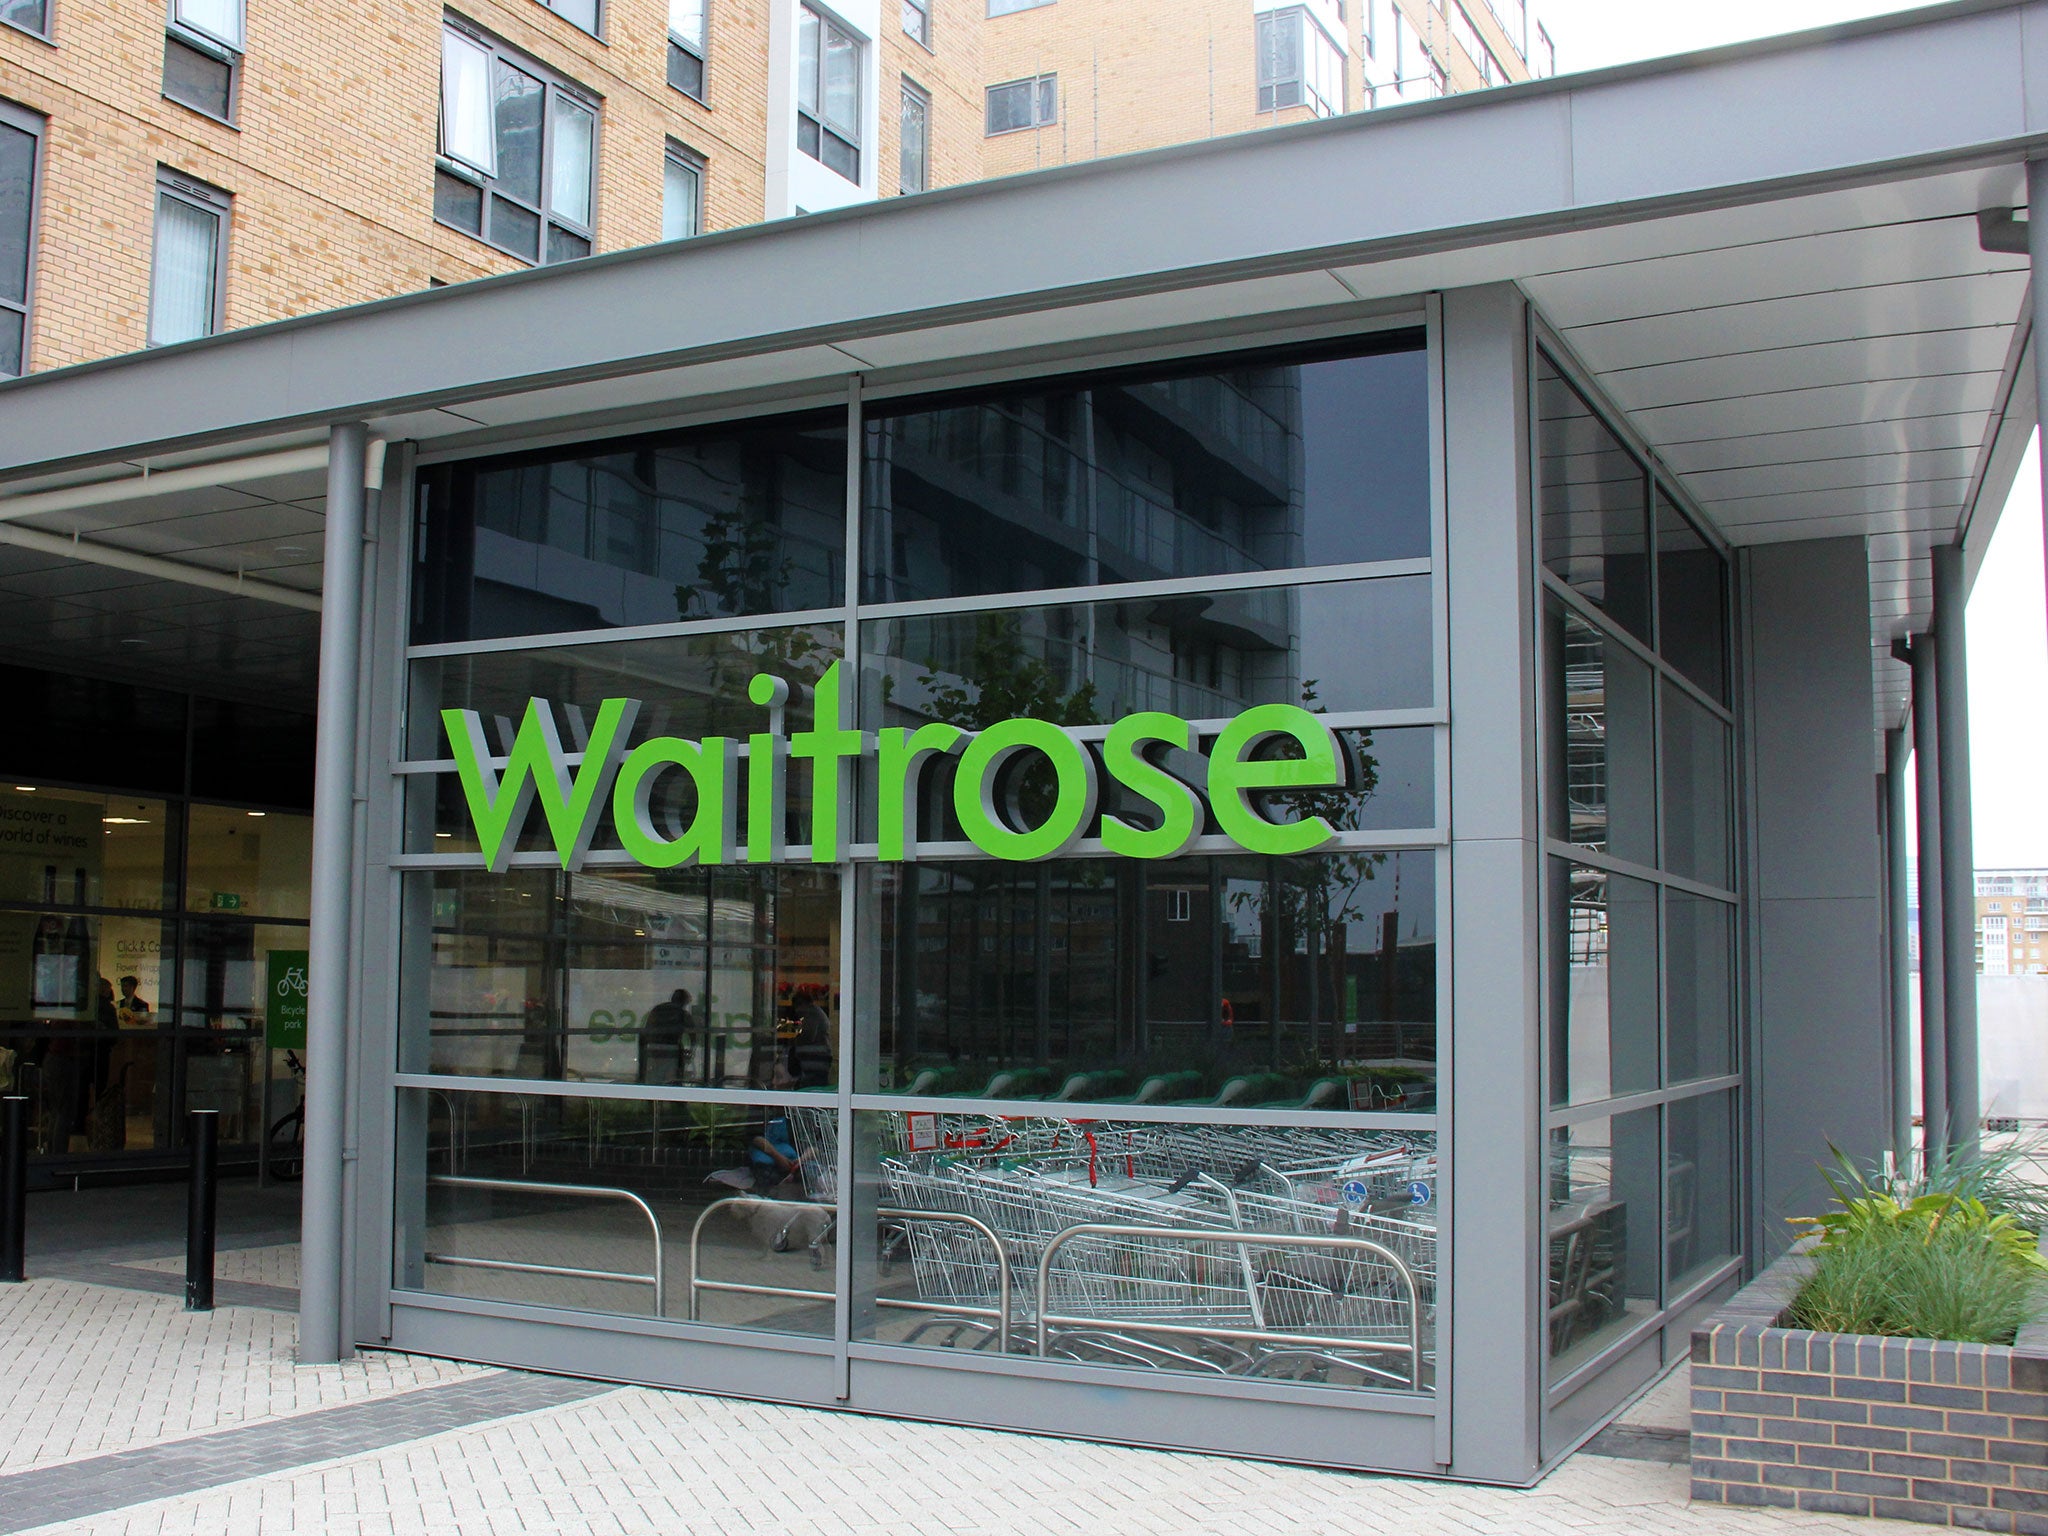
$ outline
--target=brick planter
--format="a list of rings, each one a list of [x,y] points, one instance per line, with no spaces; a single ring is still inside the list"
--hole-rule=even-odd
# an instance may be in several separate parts
[[[1808,1271],[1808,1260],[1788,1254],[1739,1292],[1692,1335],[1691,1495],[1697,1501],[1888,1517],[1983,1530],[2048,1535],[2048,1329],[2033,1324],[2009,1347],[1823,1333],[1774,1326]]]

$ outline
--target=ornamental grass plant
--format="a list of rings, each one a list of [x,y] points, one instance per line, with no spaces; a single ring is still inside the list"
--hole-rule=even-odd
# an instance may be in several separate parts
[[[1825,1175],[1837,1201],[1837,1209],[1819,1217],[1795,1219],[1813,1230],[1813,1269],[1786,1312],[1786,1325],[1819,1331],[2005,1344],[2041,1309],[2048,1268],[2037,1248],[2040,1192],[2014,1177],[2018,1161],[2008,1149],[1987,1156],[1959,1157],[1915,1177],[1858,1169],[1838,1152],[1836,1167]]]

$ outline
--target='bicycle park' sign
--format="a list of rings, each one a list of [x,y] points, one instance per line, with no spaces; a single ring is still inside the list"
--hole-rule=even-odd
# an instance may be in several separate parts
[[[267,953],[267,983],[265,1021],[266,1045],[273,1050],[305,1051],[307,1042],[308,950],[272,950]]]

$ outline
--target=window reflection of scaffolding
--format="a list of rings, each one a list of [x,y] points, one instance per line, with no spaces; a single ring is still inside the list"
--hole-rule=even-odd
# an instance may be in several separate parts
[[[1571,841],[1596,846],[1605,845],[1608,807],[1607,764],[1607,730],[1603,642],[1599,634],[1573,618],[1567,621],[1565,646],[1565,777]]]
[[[1569,963],[1574,967],[1606,967],[1608,952],[1608,925],[1606,877],[1603,872],[1576,866],[1571,873]]]

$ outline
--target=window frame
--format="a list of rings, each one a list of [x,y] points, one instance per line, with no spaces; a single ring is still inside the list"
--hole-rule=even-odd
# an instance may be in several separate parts
[[[1348,70],[1345,51],[1327,35],[1306,4],[1295,4],[1259,13],[1255,20],[1255,69],[1256,111],[1261,115],[1306,107],[1317,117],[1340,115],[1346,109],[1343,98]],[[1290,24],[1299,29],[1298,70],[1292,77],[1267,79],[1267,29]],[[1335,79],[1340,99],[1331,101],[1313,85],[1318,73],[1311,65],[1311,49],[1325,47],[1336,59]],[[1282,103],[1278,94],[1290,85],[1299,91],[1298,99]]]
[[[54,15],[56,0],[43,0],[42,30],[34,30],[4,15],[0,15],[0,25],[26,36],[35,38],[46,43],[54,43]]]
[[[664,241],[694,238],[703,233],[708,171],[708,158],[675,139],[665,140],[663,161],[664,181],[663,211]],[[668,170],[672,166],[689,171],[694,179],[692,222],[694,227],[688,235],[671,235],[667,233],[668,213]]]
[[[1036,131],[1059,123],[1058,73],[1053,71],[996,83],[985,87],[984,138]],[[997,128],[993,126],[993,107],[997,91],[1013,89],[1020,86],[1030,87],[1027,98],[1031,106],[1031,121],[1014,127]],[[1048,114],[1042,110],[1049,90],[1052,108]]]
[[[451,14],[443,19],[442,85],[434,166],[437,177],[445,175],[476,188],[480,199],[479,226],[474,230],[444,218],[436,207],[435,224],[461,233],[528,266],[561,265],[548,259],[550,236],[556,227],[589,245],[583,256],[597,253],[598,173],[603,139],[603,98],[481,29],[460,23]],[[498,160],[495,124],[492,130],[493,168],[487,171],[450,151],[446,106],[446,40],[450,38],[482,52],[488,60],[487,83],[492,83],[500,64],[540,83],[541,152],[538,171],[539,195],[533,202],[503,186]],[[558,136],[556,121],[558,100],[588,114],[591,120],[589,199],[589,219],[586,225],[554,208],[553,185]],[[491,237],[493,200],[500,199],[539,219],[538,239],[533,256]]]
[[[935,52],[932,35],[934,21],[932,0],[900,0],[899,11],[899,21],[903,34],[928,52]],[[921,23],[921,31],[912,31],[907,22],[911,15],[917,16]]]
[[[674,25],[679,0],[670,0],[667,38],[669,67],[666,78],[670,88],[698,103],[708,105],[709,85],[708,46],[710,0],[699,0],[699,13],[702,19],[702,35],[695,39],[686,38]],[[677,52],[695,60],[699,75],[699,88],[694,92],[677,82],[673,61]]]
[[[211,308],[208,330],[200,337],[182,340],[196,340],[220,334],[225,327],[225,305],[227,266],[233,194],[161,164],[156,168],[152,226],[151,271],[146,347],[181,344],[156,339],[159,300],[156,259],[160,247],[162,209],[166,198],[196,208],[215,217]]]
[[[561,10],[555,0],[538,0],[539,4],[570,26],[602,42],[607,42],[605,34],[608,17],[608,0],[593,0],[593,25],[587,28]]]
[[[899,195],[914,195],[931,190],[931,124],[932,102],[931,93],[907,75],[899,75]],[[913,187],[906,185],[904,175],[908,137],[902,126],[904,111],[915,103],[923,112],[921,143],[920,185]]]
[[[31,140],[31,153],[25,248],[25,274],[22,299],[18,302],[0,296],[0,309],[22,315],[21,370],[20,374],[0,373],[0,378],[25,377],[29,371],[38,266],[40,213],[48,119],[8,100],[0,99],[0,125],[25,133]]]
[[[169,89],[168,56],[160,94],[162,98],[212,121],[236,128],[242,82],[242,64],[246,53],[247,21],[247,0],[235,0],[239,8],[241,40],[232,41],[181,17],[179,13],[183,0],[166,0],[166,46],[181,46],[226,67],[228,71],[225,111],[218,114],[184,97],[172,95]]]
[[[855,64],[856,118],[864,118],[869,84],[869,50],[872,41],[832,12],[807,0],[799,0],[798,13],[799,40],[808,14],[819,26],[813,86],[818,110],[809,112],[803,107],[804,85],[800,42],[797,52],[797,150],[857,186],[864,186],[868,162],[861,138],[862,122],[846,125],[851,135],[825,117],[827,41],[831,33],[839,34],[852,45]],[[854,174],[850,176],[824,158],[824,140],[829,136],[852,154]],[[817,152],[804,146],[806,124],[819,136]]]

